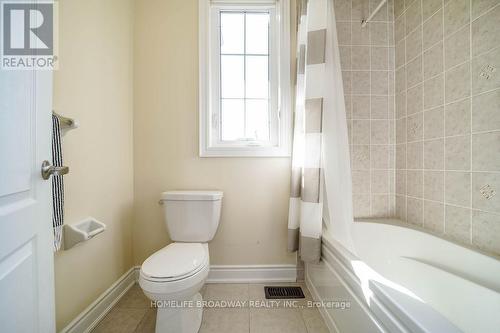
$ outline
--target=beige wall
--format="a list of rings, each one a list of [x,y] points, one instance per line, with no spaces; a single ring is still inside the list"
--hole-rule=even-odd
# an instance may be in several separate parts
[[[107,225],[107,231],[83,245],[56,254],[55,263],[57,322],[58,331],[64,327],[132,266],[131,224],[133,203],[132,84],[132,19],[133,2],[121,0],[61,0],[60,5],[60,70],[55,72],[54,97],[54,108],[64,115],[78,119],[81,128],[70,131],[63,139],[64,161],[70,168],[70,174],[65,177],[66,202],[65,211],[66,223],[74,223],[88,216],[93,216]]]
[[[161,0],[136,0],[135,16],[134,93],[134,138],[135,218],[133,234],[135,264],[139,264],[151,254],[168,243],[167,233],[158,201],[160,192],[173,189],[218,189],[224,191],[222,218],[217,235],[210,245],[211,264],[282,264],[295,262],[295,255],[286,253],[286,233],[288,204],[290,159],[284,158],[198,158],[198,0],[165,1]]]

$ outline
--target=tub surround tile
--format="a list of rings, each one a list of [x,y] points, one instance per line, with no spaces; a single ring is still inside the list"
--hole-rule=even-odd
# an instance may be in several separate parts
[[[473,171],[496,171],[500,170],[500,132],[486,132],[488,133],[474,134],[472,136],[472,165]]]
[[[449,236],[455,240],[466,243],[470,243],[471,235],[471,210],[466,208],[458,207],[456,206],[446,205],[445,210],[445,234]]]
[[[391,211],[390,210],[389,197],[390,199],[389,195],[372,195],[371,199],[372,203],[371,216],[376,217],[387,217],[387,212]]]
[[[370,171],[366,170],[353,170],[352,173],[352,187],[353,193],[361,194],[365,193],[370,193]]]
[[[498,1],[496,0],[472,0],[472,19],[476,19],[478,17],[482,14],[483,14],[496,5],[498,5]]]
[[[446,70],[451,68],[468,60],[470,56],[470,25],[466,25],[458,31],[453,34],[445,39],[444,49],[445,53],[445,58]]]
[[[444,43],[440,42],[435,45],[429,49],[424,52],[424,65],[423,69],[424,79],[428,79],[438,74],[442,73],[444,68],[443,63],[444,58],[443,55],[443,44]]]
[[[423,198],[423,171],[419,170],[407,170],[407,195],[408,195],[415,198]]]
[[[389,48],[387,47],[372,47],[371,50],[371,69],[374,70],[389,70]]]
[[[500,47],[498,47],[482,55],[472,59],[472,90],[474,95],[500,88]]]
[[[423,116],[424,118],[424,114],[423,112],[419,112],[417,113],[412,115],[407,118],[407,141],[410,142],[414,141],[421,140],[423,139],[424,123]]]
[[[429,19],[423,24],[423,49],[426,50],[438,42],[443,41],[443,18],[442,9],[437,12]]]
[[[409,198],[407,198],[407,221],[412,224],[420,226],[423,226],[423,200],[419,199]]]
[[[445,199],[446,203],[466,207],[470,207],[471,205],[470,195],[471,191],[471,172],[457,172],[447,171],[445,175],[446,177],[445,184],[446,182]]]
[[[438,75],[425,81],[424,84],[424,108],[425,110],[439,106],[443,104],[444,98],[443,93],[444,81],[444,77],[442,73]]]
[[[440,202],[444,202],[445,182],[444,171],[424,171],[424,198],[427,200],[431,200]]]
[[[371,99],[371,119],[394,119],[394,116],[390,117],[389,116],[389,97],[387,96],[372,96]],[[393,103],[390,104],[393,105]]]
[[[419,112],[423,110],[423,86],[424,85],[420,84],[410,89],[407,92],[407,114],[410,115]]]
[[[429,201],[424,200],[424,219],[423,223],[425,228],[440,234],[444,233],[444,204],[440,203]]]
[[[443,170],[445,163],[445,148],[444,139],[438,139],[434,140],[424,141],[424,168],[432,170]]]
[[[437,107],[439,108],[432,109],[428,111],[424,112],[424,137],[426,140],[440,138],[444,137],[444,107]]]
[[[479,211],[474,211],[472,216],[473,222],[473,228],[472,243],[476,246],[485,251],[495,253],[500,253],[500,242],[498,241],[500,238],[500,215]]]
[[[471,121],[470,110],[470,99],[466,99],[455,103],[449,104],[445,106],[445,132],[446,136],[451,136],[462,135],[470,133],[470,125]]]
[[[351,68],[354,70],[370,70],[370,48],[366,46],[352,46],[351,51],[352,58],[351,59]]]
[[[498,214],[500,214],[500,174],[496,173],[474,172],[472,175],[472,181],[473,187],[472,191],[473,197],[472,207],[479,210],[491,212]]]
[[[370,119],[370,96],[352,96],[352,113],[353,119],[359,120],[360,119]]]
[[[422,67],[422,57],[423,56],[419,55],[407,64],[407,83],[408,87],[412,87],[422,82],[423,81],[422,72],[423,74]]]
[[[470,63],[468,62],[453,68],[446,72],[445,77],[445,99],[446,103],[450,103],[470,96],[470,84],[471,80],[470,69]]]
[[[472,131],[474,132],[496,130],[500,129],[500,89],[483,94],[473,97],[472,102]]]
[[[469,16],[470,8],[470,0],[451,0],[445,5],[444,12],[444,30],[445,36],[449,36],[455,32],[461,27],[466,24],[470,22],[470,14]]]
[[[351,162],[353,170],[362,170],[369,169],[370,167],[370,146],[368,145],[354,145],[352,148],[353,153],[352,154],[353,157]]]
[[[414,1],[407,9],[405,13],[406,19],[406,31],[409,32],[417,28],[420,23],[421,25],[422,19],[422,17],[421,13],[422,13],[421,1]]]
[[[494,47],[500,45],[500,6],[497,6],[492,10],[479,18],[472,23],[472,53],[474,57],[490,50]]]
[[[416,29],[407,36],[406,41],[406,62],[410,61],[422,53],[422,30],[420,29]]]
[[[447,137],[445,141],[445,168],[448,170],[470,170],[471,164],[470,157],[471,152],[470,137],[468,136],[457,136],[455,137]],[[478,157],[478,163],[478,164],[482,163],[479,160],[482,157]],[[485,156],[482,153],[481,156]]]

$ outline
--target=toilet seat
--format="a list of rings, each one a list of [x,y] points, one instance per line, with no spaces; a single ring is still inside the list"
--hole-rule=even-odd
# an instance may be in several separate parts
[[[146,280],[153,282],[172,282],[186,279],[196,274],[202,270],[207,266],[209,261],[208,250],[206,244],[198,243],[172,243],[156,252],[147,259],[141,267],[141,277]]]

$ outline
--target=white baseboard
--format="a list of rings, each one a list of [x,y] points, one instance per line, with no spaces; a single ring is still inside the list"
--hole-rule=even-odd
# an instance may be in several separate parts
[[[212,265],[206,282],[209,283],[260,283],[283,282],[295,282],[297,279],[297,269],[296,265]]]
[[[132,267],[123,275],[110,287],[103,293],[70,323],[58,333],[88,333],[101,321],[112,308],[134,284],[138,278],[138,267]]]

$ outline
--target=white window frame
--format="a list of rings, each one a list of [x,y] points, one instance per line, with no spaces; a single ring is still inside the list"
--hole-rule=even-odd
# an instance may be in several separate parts
[[[200,157],[289,157],[291,152],[291,126],[292,122],[291,107],[290,54],[290,16],[289,0],[199,0],[199,146]],[[270,100],[275,102],[270,111],[270,143],[265,143],[253,141],[219,141],[219,132],[221,125],[219,118],[219,47],[219,11],[224,10],[269,10],[272,17],[270,27],[270,43],[277,43],[269,49],[270,65],[269,69],[271,81],[278,88],[271,92]],[[274,50],[278,54],[271,54]]]

